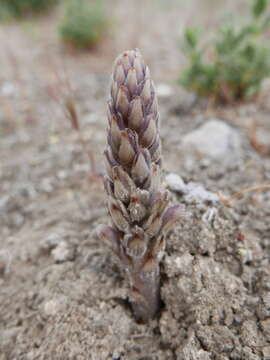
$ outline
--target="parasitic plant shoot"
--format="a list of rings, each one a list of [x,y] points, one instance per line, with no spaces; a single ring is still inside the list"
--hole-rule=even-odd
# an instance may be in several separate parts
[[[154,317],[160,308],[160,275],[159,264],[164,253],[166,232],[179,217],[182,211],[182,207],[178,205],[169,207],[169,193],[161,187],[161,148],[159,132],[159,117],[157,100],[153,84],[148,67],[146,66],[139,49],[124,52],[116,59],[113,69],[110,97],[108,104],[108,128],[107,147],[105,151],[106,173],[104,181],[108,199],[108,206],[113,226],[102,226],[100,236],[110,241],[113,250],[126,272],[131,287],[130,299],[135,316],[138,320],[145,322]]]

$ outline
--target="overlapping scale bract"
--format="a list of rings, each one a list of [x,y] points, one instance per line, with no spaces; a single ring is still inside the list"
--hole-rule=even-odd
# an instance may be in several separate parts
[[[159,132],[159,118],[157,100],[153,84],[148,67],[145,64],[138,49],[126,51],[117,58],[114,64],[108,106],[108,121],[107,148],[105,152],[106,171],[105,186],[108,196],[108,206],[113,225],[103,229],[103,235],[113,241],[115,252],[127,268],[134,291],[134,296],[141,297],[141,303],[147,295],[147,288],[145,294],[140,293],[141,282],[144,277],[150,277],[154,281],[158,281],[158,266],[164,245],[163,237],[164,231],[178,217],[179,207],[168,208],[168,192],[162,189],[160,183],[161,151]]]

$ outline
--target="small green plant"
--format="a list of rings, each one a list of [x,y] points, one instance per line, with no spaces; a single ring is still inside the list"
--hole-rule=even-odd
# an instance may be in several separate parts
[[[0,0],[0,18],[3,19],[11,18],[16,17],[22,17],[31,13],[36,13],[44,11],[58,2],[58,0]]]
[[[69,0],[64,3],[65,8],[63,21],[59,29],[62,39],[66,42],[80,48],[90,48],[96,45],[100,41],[106,30],[108,23],[108,21],[104,11],[102,1],[98,0]]]
[[[180,80],[184,86],[201,96],[209,97],[224,103],[228,103],[249,98],[258,94],[261,89],[262,81],[270,75],[270,47],[263,35],[270,27],[270,15],[266,13],[269,0],[253,0],[251,8],[251,16],[249,22],[239,27],[234,23],[225,24],[218,28],[216,36],[212,43],[205,46],[199,45],[199,33],[197,29],[189,28],[185,31],[184,40],[184,50],[191,64],[184,71]]]

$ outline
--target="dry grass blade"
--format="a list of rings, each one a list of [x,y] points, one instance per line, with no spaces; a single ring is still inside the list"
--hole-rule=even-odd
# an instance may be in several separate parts
[[[69,96],[67,96],[64,102],[64,106],[66,110],[68,116],[71,122],[72,127],[76,130],[78,131],[80,130],[79,123],[78,114],[75,106],[75,102],[73,97]]]
[[[84,153],[86,154],[90,164],[90,179],[95,181],[100,182],[100,175],[97,170],[95,158],[91,147],[89,143],[87,145],[83,138],[80,127],[79,115],[74,94],[65,64],[63,62],[62,71],[62,77],[56,70],[54,65],[51,66],[53,71],[54,76],[56,79],[56,84],[50,85],[47,88],[47,92],[50,98],[51,98],[57,103],[65,117],[69,120],[72,127],[78,134],[78,139],[82,147]]]
[[[270,154],[270,145],[261,144],[258,139],[257,136],[257,127],[255,123],[253,123],[249,130],[248,136],[252,147],[258,152],[264,155]]]
[[[247,188],[235,193],[229,197],[224,197],[224,195],[220,192],[217,193],[221,202],[226,206],[230,206],[231,202],[236,199],[240,198],[244,195],[248,193],[255,192],[259,192],[267,190],[270,190],[270,184],[265,184],[267,185],[263,185],[255,186]]]

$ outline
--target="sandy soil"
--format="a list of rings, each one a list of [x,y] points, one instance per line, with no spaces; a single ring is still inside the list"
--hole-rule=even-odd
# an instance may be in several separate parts
[[[201,15],[197,20],[210,26],[208,13],[200,9],[215,8],[211,13],[212,24],[226,9],[216,6],[210,0],[185,2],[169,0],[165,8],[163,1],[149,2],[117,1],[113,12],[115,21],[113,29],[98,49],[91,53],[79,53],[64,49],[57,39],[54,29],[58,16],[57,12],[46,17],[0,27],[1,54],[0,81],[0,295],[0,360],[68,359],[119,360],[249,360],[270,359],[270,224],[270,191],[252,192],[226,206],[220,201],[190,199],[185,194],[172,192],[172,201],[186,204],[186,214],[169,236],[162,268],[162,296],[163,306],[157,319],[146,325],[138,324],[134,321],[127,299],[127,285],[109,249],[97,238],[96,232],[98,224],[109,222],[101,179],[92,176],[88,153],[94,154],[98,174],[102,172],[102,153],[105,146],[106,102],[110,69],[115,55],[124,49],[136,46],[140,47],[152,71],[156,85],[169,84],[171,92],[170,96],[159,96],[164,160],[164,176],[171,171],[179,175],[186,183],[197,182],[214,194],[219,191],[228,196],[244,188],[270,183],[270,153],[259,153],[252,145],[248,136],[255,123],[262,138],[270,135],[269,112],[269,96],[267,92],[255,103],[223,108],[212,108],[177,87],[174,82],[183,65],[183,58],[175,44],[183,26],[190,22],[195,11]],[[239,153],[225,161],[196,158],[187,161],[188,150],[180,144],[184,136],[212,119],[219,119],[235,130],[239,140]],[[80,120],[81,130],[80,135],[72,129],[56,99],[61,102],[69,92],[66,78],[72,87]],[[137,14],[129,22],[131,9],[138,9]],[[138,23],[145,31],[138,32]],[[238,9],[240,2],[230,8]],[[153,24],[148,23],[152,13]]]

